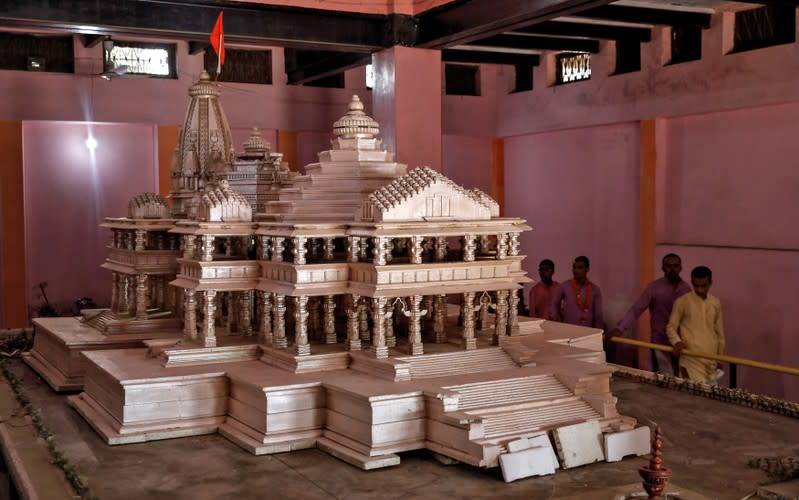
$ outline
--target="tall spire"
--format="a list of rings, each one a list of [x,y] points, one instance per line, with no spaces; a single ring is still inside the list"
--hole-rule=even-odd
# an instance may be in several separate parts
[[[171,195],[173,202],[173,214],[178,217],[185,217],[189,212],[187,204],[195,192],[202,190],[213,170],[218,170],[220,162],[228,170],[234,159],[234,154],[230,128],[219,101],[220,91],[219,85],[211,80],[209,74],[203,69],[198,80],[189,90],[190,102],[187,109],[175,153],[176,157],[173,163],[173,189]]]

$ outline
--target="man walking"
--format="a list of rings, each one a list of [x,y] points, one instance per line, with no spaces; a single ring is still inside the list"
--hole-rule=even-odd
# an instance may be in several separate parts
[[[555,292],[550,305],[550,319],[566,323],[603,329],[604,327],[601,290],[597,285],[588,280],[587,275],[590,268],[590,263],[588,258],[584,256],[577,256],[573,263],[573,279],[560,283]]]

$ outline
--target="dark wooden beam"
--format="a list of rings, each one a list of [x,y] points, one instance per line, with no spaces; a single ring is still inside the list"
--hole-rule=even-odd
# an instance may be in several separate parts
[[[203,52],[207,49],[211,47],[210,42],[190,41],[188,43],[188,53],[191,55],[195,55]]]
[[[611,0],[467,0],[445,5],[418,15],[419,31],[417,46],[433,48],[446,48],[513,30],[520,27],[542,22],[561,16],[571,15],[583,10],[608,4]]]
[[[748,3],[759,4],[763,5],[784,6],[799,7],[799,0],[744,0]]]
[[[313,60],[299,50],[293,49],[286,49],[285,53],[287,81],[288,85],[297,85],[309,82],[340,73],[351,68],[365,65],[371,63],[371,54],[345,52],[323,55]]]
[[[540,59],[538,55],[532,54],[524,54],[501,52],[477,51],[444,49],[442,52],[442,62],[449,62],[470,63],[481,64],[518,65],[524,65],[535,66],[539,65]]]
[[[643,28],[609,25],[568,22],[550,21],[515,29],[513,32],[532,34],[579,37],[612,40],[636,40],[642,42],[647,42],[651,41],[651,29],[647,28]]]
[[[361,52],[370,52],[396,43],[413,45],[413,40],[404,39],[408,34],[408,21],[401,16],[384,16],[234,2],[202,3],[172,0],[16,0],[0,2],[0,24],[31,27],[40,27],[81,32],[120,34],[190,40],[201,40],[208,36],[220,11],[225,13],[224,22],[225,36],[228,43],[287,46]]]
[[[710,28],[711,14],[696,12],[691,12],[661,9],[611,5],[607,5],[582,11],[573,15],[580,17],[632,23],[662,25],[693,25],[705,29]]]
[[[473,41],[465,45],[470,46],[494,47],[504,49],[541,50],[566,51],[570,51],[598,53],[600,44],[597,40],[588,40],[571,38],[541,37],[525,35],[503,34],[487,38]]]
[[[80,34],[79,38],[82,44],[86,48],[91,48],[97,46],[105,37],[104,35],[84,34]]]

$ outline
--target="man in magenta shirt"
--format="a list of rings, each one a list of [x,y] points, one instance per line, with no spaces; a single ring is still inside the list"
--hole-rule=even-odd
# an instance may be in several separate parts
[[[651,341],[655,343],[670,346],[666,329],[675,300],[685,294],[691,291],[691,286],[679,277],[682,269],[681,259],[677,254],[669,253],[662,258],[662,269],[664,276],[650,283],[645,289],[614,330],[608,333],[608,337],[621,335],[628,330],[645,309],[649,309],[650,315]],[[674,375],[675,360],[669,352],[653,350],[653,360],[654,370],[665,374]]]
[[[588,258],[584,256],[578,256],[573,262],[573,279],[560,283],[554,293],[550,307],[550,319],[576,325],[592,327],[602,329],[604,328],[601,291],[597,285],[588,280],[587,275],[590,268],[590,263]]]

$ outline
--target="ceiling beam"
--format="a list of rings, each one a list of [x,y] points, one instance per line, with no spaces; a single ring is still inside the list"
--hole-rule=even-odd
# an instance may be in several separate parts
[[[574,22],[550,21],[515,29],[513,32],[532,34],[578,37],[611,40],[636,40],[642,42],[647,42],[651,41],[651,29],[645,28],[598,24],[593,24]]]
[[[539,65],[540,59],[538,55],[534,54],[522,54],[502,52],[479,51],[444,49],[442,52],[442,62],[452,62],[482,64],[517,65],[526,65],[535,66]]]
[[[444,5],[439,8],[426,11],[418,16],[418,31],[417,46],[431,48],[446,48],[484,38],[525,26],[546,21],[558,17],[571,15],[583,10],[609,4],[611,0],[466,0]]]
[[[105,39],[104,35],[83,34],[78,37],[85,48],[91,48],[96,46]]]
[[[46,0],[15,0],[0,2],[0,24],[31,27],[40,27],[95,34],[120,34],[190,40],[204,39],[211,31],[219,12],[224,11],[225,40],[229,43],[288,46],[344,51],[369,52],[393,45],[414,42],[402,38],[415,34],[412,16],[383,16],[232,2],[219,5],[170,0]]]
[[[744,0],[748,3],[767,5],[778,6],[784,6],[799,7],[799,0]]]
[[[508,49],[537,50],[570,51],[598,53],[600,48],[600,43],[596,40],[589,40],[569,38],[545,37],[530,36],[526,35],[502,34],[487,38],[473,41],[464,46],[475,46],[492,47]]]
[[[303,59],[307,60],[307,57],[297,57],[299,51],[295,49],[286,49],[286,65],[287,83],[290,85],[297,85],[313,81],[340,73],[349,69],[365,65],[371,63],[371,54],[344,52],[336,53],[322,56],[310,62],[306,62],[301,65],[295,65],[298,60]]]
[[[624,6],[612,5],[605,5],[576,13],[574,16],[581,17],[631,23],[678,26],[683,25],[692,25],[706,29],[710,28],[711,14],[698,12]]]

